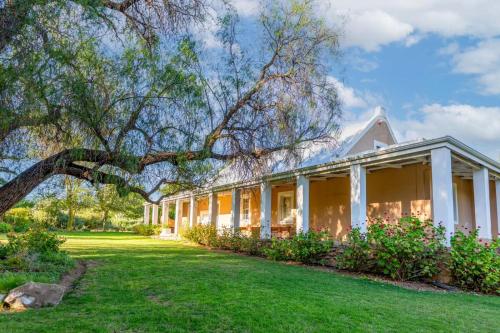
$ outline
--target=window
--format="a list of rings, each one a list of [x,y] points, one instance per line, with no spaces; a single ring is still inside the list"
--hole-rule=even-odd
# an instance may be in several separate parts
[[[453,205],[454,219],[454,223],[457,224],[459,223],[459,219],[458,202],[458,197],[457,184],[455,183],[453,183]]]
[[[374,149],[380,149],[388,146],[387,144],[377,140],[374,140]]]
[[[287,192],[282,192],[278,193],[278,219],[280,224],[292,224],[293,222],[292,210],[293,208],[293,194],[292,190]]]
[[[248,194],[244,195],[242,195],[241,200],[241,205],[240,210],[241,208],[240,219],[240,224],[241,226],[245,226],[250,224],[250,198]]]

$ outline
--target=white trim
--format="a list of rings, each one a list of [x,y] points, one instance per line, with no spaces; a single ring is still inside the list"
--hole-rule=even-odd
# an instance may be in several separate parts
[[[384,149],[373,151],[368,151],[338,159],[330,162],[320,164],[272,174],[255,179],[245,181],[229,182],[225,184],[203,189],[198,191],[193,191],[198,195],[206,195],[212,191],[220,191],[237,186],[241,188],[257,186],[263,181],[271,181],[288,178],[300,175],[313,175],[340,170],[348,171],[352,164],[361,164],[365,165],[377,163],[386,163],[398,159],[410,158],[415,155],[424,156],[429,156],[431,150],[441,148],[447,148],[452,151],[454,155],[459,155],[487,168],[491,170],[491,175],[500,179],[500,163],[471,148],[463,143],[450,136],[440,137],[440,138],[425,140],[419,140],[402,144],[392,145]],[[166,201],[174,200],[178,198],[186,198],[190,196],[192,192],[184,192],[162,199]]]
[[[351,216],[351,224],[352,228],[359,228],[362,233],[367,232],[367,206],[366,183],[366,169],[359,164],[350,166],[350,194]]]
[[[348,145],[341,150],[341,155],[347,155],[351,149],[368,133],[370,129],[380,121],[385,122],[389,131],[389,133],[395,144],[398,143],[390,124],[389,120],[387,118],[384,114],[377,114],[366,124],[362,130],[355,134],[353,138],[349,141]]]
[[[451,161],[452,163],[451,152],[448,148],[439,148],[431,151],[431,168],[432,172],[431,176],[432,184],[432,213],[434,224],[438,226],[442,225],[445,229],[445,234],[446,244],[450,245],[451,238],[455,230],[454,215],[454,211],[452,203],[453,199],[452,170]]]
[[[380,141],[376,139],[373,140],[374,145],[373,149],[380,149],[388,147],[388,144],[384,142]]]
[[[278,203],[278,223],[286,225],[293,224],[293,214],[295,206],[294,203],[294,198],[293,191],[284,191],[282,192],[278,192],[278,197],[277,195],[278,200],[277,205]],[[281,198],[283,198],[284,197],[289,197],[291,205],[290,210],[290,214],[287,218],[283,218],[282,214],[281,205]]]
[[[473,179],[474,201],[474,207],[476,227],[478,230],[478,237],[484,239],[492,239],[491,224],[490,197],[489,186],[489,178],[488,169],[484,168],[473,171]]]
[[[251,201],[250,194],[248,193],[242,193],[240,197],[240,226],[246,226],[251,225]],[[244,218],[244,213],[243,204],[244,200],[248,200],[248,218]]]

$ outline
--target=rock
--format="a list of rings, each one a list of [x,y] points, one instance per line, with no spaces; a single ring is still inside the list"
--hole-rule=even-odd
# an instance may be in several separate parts
[[[29,308],[36,308],[59,305],[64,295],[66,289],[63,285],[29,282],[10,291],[8,295],[4,300],[4,308],[20,311]]]
[[[6,294],[0,294],[0,303],[2,303],[6,296]]]

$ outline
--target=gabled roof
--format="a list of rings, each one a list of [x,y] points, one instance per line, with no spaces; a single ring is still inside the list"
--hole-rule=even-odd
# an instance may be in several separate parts
[[[354,134],[347,137],[341,138],[339,142],[312,143],[308,147],[304,148],[299,163],[293,165],[288,161],[284,161],[281,153],[275,153],[264,173],[269,174],[291,171],[295,169],[314,166],[332,162],[347,156],[353,147],[365,137],[372,128],[382,122],[386,124],[393,142],[397,143],[397,141],[385,112],[384,108],[379,106],[374,109],[374,114],[367,123],[366,123]],[[212,186],[220,186],[225,184],[248,180],[245,176],[240,175],[234,165],[229,165],[220,172],[218,178]]]

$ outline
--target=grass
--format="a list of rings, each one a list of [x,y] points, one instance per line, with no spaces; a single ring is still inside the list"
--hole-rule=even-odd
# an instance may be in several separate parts
[[[452,293],[417,292],[377,282],[352,278],[318,270],[232,254],[213,252],[179,242],[159,241],[127,234],[72,233],[67,235],[66,249],[75,257],[99,261],[99,265],[89,270],[76,290],[67,296],[59,307],[21,313],[0,315],[0,326],[4,332],[335,332],[362,332],[369,331],[398,332],[405,331],[426,332],[430,331],[451,332],[495,331],[500,327],[500,297]]]

